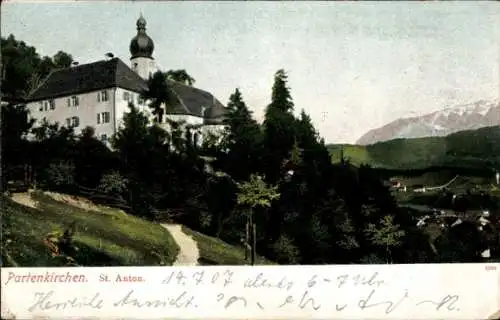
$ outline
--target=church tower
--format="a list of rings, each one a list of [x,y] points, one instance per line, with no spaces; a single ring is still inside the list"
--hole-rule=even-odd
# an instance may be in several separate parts
[[[154,59],[152,56],[154,49],[154,45],[153,41],[146,33],[146,21],[141,14],[136,24],[137,26],[137,35],[132,39],[130,43],[131,63],[131,68],[140,76],[144,79],[148,79],[150,75],[157,71],[157,67]]]

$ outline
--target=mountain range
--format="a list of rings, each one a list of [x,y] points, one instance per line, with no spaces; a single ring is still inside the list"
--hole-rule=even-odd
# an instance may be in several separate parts
[[[497,101],[491,101],[481,100],[472,103],[454,106],[420,116],[416,117],[402,118],[398,119],[379,128],[371,130],[364,134],[361,138],[357,140],[356,144],[361,145],[368,145],[389,140],[403,138],[409,139],[413,138],[432,137],[446,136],[459,131],[479,129],[485,127],[500,125],[500,103]]]

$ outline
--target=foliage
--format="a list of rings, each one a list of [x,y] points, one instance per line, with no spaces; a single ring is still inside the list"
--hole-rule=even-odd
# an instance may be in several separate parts
[[[276,257],[276,261],[281,264],[296,264],[299,260],[300,254],[300,250],[293,243],[293,241],[283,234],[278,239],[272,246]]]
[[[45,182],[48,186],[57,187],[61,187],[68,186],[74,184],[74,170],[75,170],[74,166],[69,163],[65,162],[57,162],[55,163],[51,163],[45,171],[44,178],[45,176]]]
[[[98,188],[101,192],[108,194],[119,195],[123,194],[127,188],[127,182],[128,182],[126,178],[122,177],[120,173],[115,171],[102,176],[101,181]]]
[[[272,201],[280,197],[279,195],[277,186],[268,186],[264,180],[259,176],[255,175],[251,175],[250,180],[246,182],[242,183],[238,185],[238,189],[239,189],[237,202],[239,205],[246,206],[253,209],[260,207],[265,208],[271,207]]]
[[[42,57],[37,53],[35,48],[22,41],[17,40],[12,34],[5,38],[1,38],[2,68],[1,72],[2,82],[2,94],[10,100],[19,101],[27,95],[38,86],[43,79],[54,69],[69,66],[72,61],[71,55],[59,50],[53,58],[47,57]]]
[[[385,247],[388,254],[390,255],[391,248],[399,247],[402,243],[402,239],[405,235],[405,231],[400,229],[400,225],[394,224],[394,220],[392,216],[387,215],[382,218],[379,225],[369,223],[367,227],[364,232],[367,234],[367,238],[376,246]]]
[[[226,129],[222,139],[221,146],[225,152],[219,152],[219,157],[223,163],[224,170],[236,180],[239,181],[248,179],[251,173],[259,171],[258,163],[261,151],[262,133],[260,128],[256,121],[252,118],[252,114],[246,105],[238,88],[230,97],[227,107],[228,113],[224,122]]]
[[[167,80],[167,76],[161,71],[156,71],[148,80],[148,89],[141,94],[141,98],[149,102],[149,106],[152,110],[154,116],[155,114],[155,120],[159,123],[163,123],[163,117],[166,111],[166,108],[171,108],[179,103],[178,97],[177,97],[172,89],[170,84]]]
[[[165,73],[166,78],[169,80],[185,84],[191,86],[195,83],[195,79],[188,74],[185,69],[180,69],[178,70],[170,70]]]

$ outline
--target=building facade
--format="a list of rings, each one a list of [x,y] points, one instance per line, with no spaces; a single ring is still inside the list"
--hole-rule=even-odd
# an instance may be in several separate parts
[[[35,126],[45,120],[51,123],[58,123],[62,126],[72,126],[78,134],[87,126],[93,127],[97,136],[104,141],[108,140],[118,129],[122,124],[123,117],[128,110],[128,104],[132,101],[137,108],[153,119],[147,103],[140,98],[142,92],[147,89],[147,79],[154,73],[159,70],[153,57],[154,41],[146,34],[146,22],[142,15],[137,21],[137,35],[130,41],[130,67],[117,57],[52,71],[29,96],[26,102],[31,117],[36,120]],[[227,109],[210,93],[200,89],[180,83],[168,81],[168,85],[178,101],[175,105],[165,106],[165,116],[162,125],[165,129],[169,130],[169,121],[181,121],[183,126],[193,126],[198,140],[209,132],[217,133],[224,129],[223,121]]]

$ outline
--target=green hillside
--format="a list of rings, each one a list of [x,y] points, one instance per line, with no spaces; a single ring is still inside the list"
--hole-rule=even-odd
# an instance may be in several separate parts
[[[22,205],[6,197],[2,197],[3,206],[2,233],[2,261],[4,266],[34,267],[39,266],[59,266],[68,264],[67,255],[53,256],[51,248],[44,240],[51,238],[57,238],[73,225],[74,231],[73,237],[75,252],[70,255],[74,260],[75,264],[85,266],[130,266],[153,265],[171,265],[176,258],[179,248],[168,231],[158,225],[126,214],[119,210],[110,209],[97,211],[80,208],[57,201],[47,195],[39,193],[32,193],[31,198],[37,204],[36,208]]]
[[[237,247],[229,244],[217,238],[211,237],[192,230],[185,226],[182,227],[183,232],[192,237],[197,242],[200,252],[200,257],[199,261],[200,265],[245,265],[249,263],[245,258],[245,253],[243,247]],[[260,256],[256,256],[256,265],[273,265],[274,263]]]
[[[434,137],[410,139],[397,139],[365,146],[355,145],[327,145],[332,156],[332,161],[337,163],[340,159],[341,149],[343,147],[345,157],[355,165],[367,164],[377,168],[383,168],[395,170],[420,169],[431,167],[474,168],[500,168],[500,125],[473,130],[459,132],[443,137]]]
[[[179,252],[179,247],[170,233],[159,224],[135,217],[117,209],[95,205],[84,198],[58,194],[47,195],[41,192],[13,194],[17,201],[2,195],[0,199],[3,212],[2,221],[2,267],[33,267],[73,265],[82,266],[141,266],[172,265]],[[193,236],[200,249],[200,263],[214,265],[247,265],[242,248],[228,244],[219,239],[213,238],[185,228],[188,234]],[[70,255],[60,249],[59,254],[54,254],[54,246],[47,239],[60,239],[64,232],[72,228],[74,232],[72,237],[74,249]],[[269,264],[272,263],[258,256],[257,264]]]

